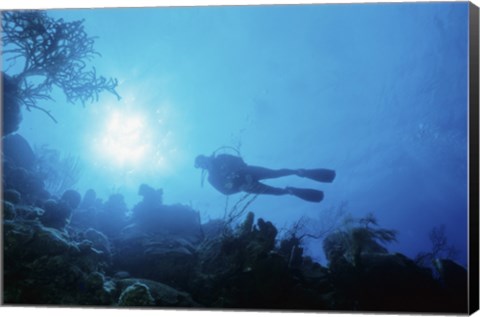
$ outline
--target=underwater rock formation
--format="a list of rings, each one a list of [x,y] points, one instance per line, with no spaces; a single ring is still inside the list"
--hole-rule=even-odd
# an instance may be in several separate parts
[[[21,194],[17,191],[13,189],[5,189],[3,193],[3,199],[13,204],[19,204],[21,201]]]
[[[205,306],[214,307],[243,308],[241,307],[280,309],[294,308],[303,309],[320,309],[325,307],[318,292],[314,291],[306,282],[303,286],[297,273],[290,269],[288,265],[288,259],[277,253],[274,247],[277,230],[271,223],[260,218],[254,225],[254,213],[248,213],[244,222],[234,231],[220,234],[215,238],[204,241],[198,248],[199,260],[198,271],[191,292],[192,296]]]
[[[138,191],[138,194],[143,197],[143,201],[139,203],[140,207],[139,206],[139,212],[141,212],[140,210],[143,209],[154,209],[159,206],[163,205],[163,189],[155,189],[150,186],[146,184],[141,184]]]
[[[161,281],[173,286],[179,286],[185,289],[190,281],[196,262],[196,246],[186,239],[166,234],[145,234],[138,225],[133,224],[124,229],[116,245],[116,251],[114,261],[114,266],[127,271],[136,276]]]
[[[203,240],[203,234],[198,212],[189,207],[180,204],[172,205],[164,205],[162,199],[162,190],[156,190],[142,183],[139,190],[140,194],[144,199],[134,207],[132,217],[128,225],[119,231],[115,246],[114,267],[120,270],[124,270],[135,276],[163,282],[176,287],[186,289],[196,263],[196,246]]]
[[[92,189],[88,189],[90,190],[87,190],[82,199],[80,206],[83,209],[92,208],[90,207],[95,207],[95,205],[97,201],[97,197],[96,192]]]
[[[324,240],[323,245],[324,251],[329,262],[329,279],[333,289],[328,298],[332,309],[351,309],[367,311],[439,312],[457,312],[466,310],[466,302],[462,305],[458,303],[459,298],[467,298],[453,294],[450,287],[446,285],[441,285],[440,281],[434,278],[430,269],[418,266],[413,260],[399,253],[392,254],[379,242],[390,242],[395,240],[395,232],[377,227],[370,227],[370,225],[378,226],[375,219],[370,216],[330,234]]]
[[[103,209],[101,200],[97,198],[94,190],[88,189],[82,199],[78,208],[74,211],[72,215],[71,222],[72,227],[83,230],[90,228],[99,228],[98,221],[99,210]],[[116,227],[123,227],[125,222],[124,215],[119,219],[123,222]]]
[[[16,216],[16,212],[14,204],[8,201],[3,201],[3,220],[11,220],[15,218]]]
[[[167,234],[170,236],[176,236],[185,239],[194,244],[199,243],[203,238],[199,213],[190,207],[181,204],[167,205],[163,205],[163,191],[160,189],[156,190],[145,184],[141,184],[139,191],[139,195],[143,196],[143,200],[136,205],[132,211],[132,221],[136,224],[141,227],[143,231],[154,234]]]
[[[118,306],[153,306],[155,303],[155,301],[151,294],[149,289],[146,285],[142,283],[136,282],[126,288],[121,294],[118,301]]]
[[[67,190],[59,201],[52,199],[47,200],[43,204],[44,213],[40,216],[40,220],[44,226],[60,229],[64,229],[70,222],[71,217],[73,212],[77,207],[80,203],[81,197],[79,193],[73,190]]]
[[[105,256],[110,257],[111,255],[111,244],[108,238],[102,233],[92,228],[88,228],[83,234],[84,238],[92,243],[92,247],[102,252]]]
[[[429,272],[415,265],[413,261],[400,254],[369,253],[361,256],[362,267],[344,266],[341,271],[338,267],[332,277],[336,289],[334,297],[339,295],[356,306],[359,310],[378,311],[394,310],[399,311],[440,311],[437,301],[441,294],[440,288]]]
[[[437,259],[434,260],[434,266],[439,274],[439,280],[442,286],[442,290],[444,291],[444,296],[447,300],[444,302],[446,311],[454,312],[461,311],[467,307],[468,302],[468,272],[464,267],[449,259]]]
[[[2,80],[2,94],[3,98],[2,109],[2,135],[6,136],[18,130],[22,117],[20,106],[21,101],[19,97],[18,89],[18,85],[14,79],[3,72],[1,72]]]
[[[127,215],[128,209],[123,196],[120,194],[112,194],[104,205],[102,209],[97,212],[96,219],[96,227],[105,234],[111,238],[118,237],[123,227],[127,226]]]
[[[49,198],[50,194],[45,190],[43,180],[33,172],[21,167],[19,168],[7,163],[3,163],[3,176],[4,188],[7,190],[14,190],[21,194],[21,201],[27,204],[34,204]]]
[[[40,219],[44,226],[50,227],[58,229],[64,229],[67,224],[68,224],[73,211],[69,204],[63,201],[57,201],[53,199],[48,199],[43,205],[44,213]]]
[[[200,307],[200,305],[194,301],[188,293],[182,292],[162,283],[145,279],[128,278],[116,281],[117,287],[121,293],[118,302],[119,306],[149,306],[153,305],[163,307]]]
[[[70,189],[65,191],[61,198],[61,201],[65,202],[72,210],[76,209],[79,205],[81,201],[81,196],[77,191]]]
[[[12,304],[46,304],[69,305],[104,305],[111,304],[108,292],[103,289],[103,284],[98,281],[101,274],[102,261],[99,252],[89,246],[72,240],[66,232],[51,228],[44,227],[38,220],[25,220],[17,218],[13,221],[3,221],[4,237],[4,302]]]
[[[7,160],[14,163],[17,168],[23,168],[31,171],[34,167],[36,159],[34,153],[27,140],[19,134],[11,134],[2,138],[3,148],[3,154]]]
[[[163,192],[144,185],[141,189],[142,200],[135,207],[130,218],[122,195],[113,195],[103,204],[92,190],[82,198],[75,190],[66,190],[60,198],[30,193],[26,185],[37,177],[34,171],[8,167],[9,174],[13,171],[23,176],[19,179],[5,178],[3,231],[4,251],[4,304],[71,305],[187,307],[258,309],[340,310],[443,312],[463,312],[466,306],[466,270],[455,262],[444,259],[436,259],[433,268],[436,274],[403,255],[389,253],[385,244],[395,240],[395,232],[378,227],[372,215],[339,228],[325,237],[323,246],[328,262],[327,268],[304,255],[301,240],[294,234],[279,242],[277,228],[271,223],[249,212],[242,223],[234,226],[223,219],[214,219],[202,225],[198,212],[185,205],[164,205]]]

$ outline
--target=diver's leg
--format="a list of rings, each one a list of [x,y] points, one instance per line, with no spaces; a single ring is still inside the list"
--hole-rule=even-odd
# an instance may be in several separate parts
[[[320,168],[318,169],[270,169],[262,167],[254,166],[247,166],[244,170],[245,175],[249,175],[255,180],[260,180],[264,179],[277,178],[286,176],[295,175],[306,178],[321,182],[333,182],[336,176],[336,172],[333,170]]]
[[[244,192],[256,194],[278,195],[293,195],[304,200],[312,202],[319,202],[323,200],[323,192],[318,190],[312,189],[299,188],[289,187],[283,189],[269,186],[259,182],[255,182],[250,185],[242,189]]]
[[[301,169],[297,170],[297,174],[298,176],[308,178],[316,181],[323,182],[333,182],[336,176],[336,172],[333,170],[320,168],[318,169]]]
[[[286,189],[269,186],[259,182],[254,182],[248,186],[247,185],[244,189],[243,187],[242,190],[248,193],[258,194],[277,195],[282,195],[289,194],[289,191]]]
[[[298,171],[299,170],[287,169],[277,169],[275,170],[262,167],[254,166],[248,166],[245,170],[245,174],[250,175],[255,179],[257,180],[275,178],[287,176],[292,175],[296,175]]]

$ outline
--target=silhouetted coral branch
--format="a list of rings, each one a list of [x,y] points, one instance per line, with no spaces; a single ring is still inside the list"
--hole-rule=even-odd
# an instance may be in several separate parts
[[[120,98],[115,89],[118,83],[116,79],[107,79],[102,76],[97,76],[95,68],[87,69],[87,61],[100,54],[93,49],[95,38],[88,36],[84,30],[83,20],[67,22],[62,19],[57,20],[50,17],[43,11],[3,11],[2,16],[2,37],[5,60],[12,63],[24,62],[20,72],[12,76],[18,87],[18,97],[27,108],[33,108],[41,110],[54,119],[50,113],[36,104],[38,100],[51,99],[50,94],[54,85],[59,87],[65,94],[69,102],[74,103],[80,100],[83,105],[88,101],[92,102],[98,100],[99,93],[106,90]]]
[[[388,253],[388,250],[382,245],[396,241],[397,231],[388,229],[378,228],[378,224],[375,216],[370,213],[364,218],[356,219],[349,215],[344,219],[344,227],[337,230],[326,237],[323,242],[323,246],[327,259],[331,262],[337,261],[342,257],[355,266],[361,265],[361,255],[364,253]],[[369,227],[370,224],[376,226],[377,228]]]
[[[58,122],[55,118],[51,113],[51,111],[49,111],[41,107],[39,107],[35,105],[31,105],[27,107],[28,111],[30,108],[33,108],[41,111],[45,113],[56,123],[58,123]]]
[[[247,209],[250,205],[258,196],[258,194],[253,194],[247,193],[238,200],[235,203],[232,208],[229,208],[228,203],[228,196],[227,196],[225,205],[223,221],[224,221],[225,229],[228,229],[229,227],[246,213]]]
[[[424,266],[430,266],[433,260],[438,259],[447,259],[451,260],[455,259],[458,255],[459,251],[453,245],[449,245],[447,239],[445,226],[443,225],[437,227],[433,227],[429,233],[429,238],[431,242],[432,248],[430,252],[421,252],[416,256],[415,261],[418,264]]]

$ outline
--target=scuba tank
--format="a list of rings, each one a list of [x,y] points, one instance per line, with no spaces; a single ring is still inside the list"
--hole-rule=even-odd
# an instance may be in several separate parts
[[[227,154],[226,152],[229,150],[234,152],[236,156],[242,158],[242,157],[239,150],[237,148],[230,146],[221,146],[211,153],[210,157],[213,158],[221,151],[225,151],[222,153]],[[201,186],[203,189],[204,182],[206,175],[207,171],[206,169],[202,169],[201,178]]]
[[[230,150],[235,152],[236,156],[242,158],[240,152],[237,148],[230,146],[222,146],[218,148],[213,152],[212,151],[211,157],[217,156],[216,155],[217,153],[222,150]]]

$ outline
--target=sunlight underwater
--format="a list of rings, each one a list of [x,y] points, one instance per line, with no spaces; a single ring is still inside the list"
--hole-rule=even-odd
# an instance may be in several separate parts
[[[52,10],[45,13],[2,12],[4,63],[18,64],[3,71],[3,160],[4,302],[10,304],[134,306],[445,312],[463,312],[466,308],[466,272],[467,88],[466,3],[430,4],[178,8],[158,9]],[[325,192],[321,203],[308,202],[291,195],[220,194],[193,164],[198,154],[208,156],[218,148],[217,154],[240,154],[246,163],[275,169],[290,168],[296,172],[265,183],[280,188],[311,188]],[[319,168],[336,170],[333,183],[317,183],[297,172]],[[27,24],[22,30],[36,50],[8,50],[26,44],[14,27],[19,20]],[[73,41],[81,39],[76,50],[59,49],[70,42],[54,42],[50,34],[61,34]],[[21,71],[22,62],[43,76],[33,78]],[[64,105],[65,100],[80,104],[86,100],[85,107]],[[103,78],[96,74],[114,75],[120,80]],[[93,43],[102,56],[93,56]]]

